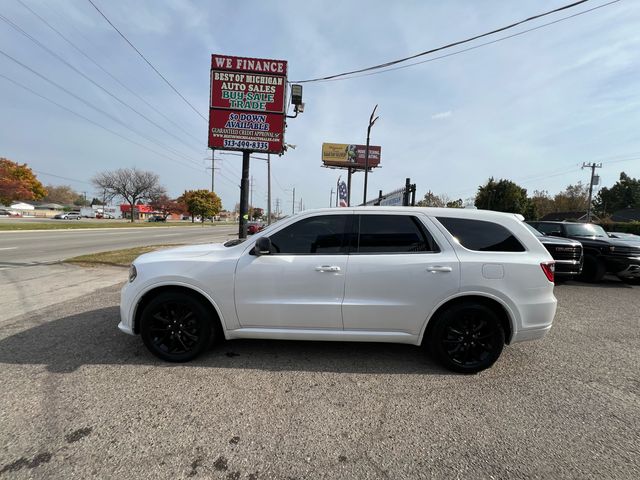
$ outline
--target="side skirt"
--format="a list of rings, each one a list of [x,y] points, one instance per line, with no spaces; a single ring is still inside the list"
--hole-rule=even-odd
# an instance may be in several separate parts
[[[339,330],[315,329],[294,329],[272,328],[242,328],[238,329],[225,331],[227,339],[258,339],[291,340],[332,341],[359,342],[371,342],[398,343],[418,345],[419,336],[406,333],[405,332],[383,331]]]

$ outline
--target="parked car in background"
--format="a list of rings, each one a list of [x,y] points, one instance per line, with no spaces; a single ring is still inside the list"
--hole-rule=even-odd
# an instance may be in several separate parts
[[[251,235],[255,234],[264,229],[265,225],[265,224],[258,222],[249,222],[247,226],[247,233]]]
[[[166,217],[159,215],[155,215],[157,216],[153,216],[149,217],[147,221],[150,222],[166,222]]]
[[[67,213],[62,213],[58,214],[53,217],[55,219],[76,220],[80,220],[81,216],[79,212],[65,212]]]
[[[617,238],[621,240],[626,241],[637,243],[640,243],[640,235],[630,234],[632,233],[618,232],[608,232],[609,236],[612,238]]]
[[[634,282],[640,279],[640,246],[617,238],[611,238],[602,227],[596,224],[588,223],[545,221],[533,221],[528,223],[546,235],[560,236],[577,240],[581,242],[583,246],[584,261],[582,273],[580,279],[590,282],[600,282],[607,272],[618,276],[621,280]]]
[[[13,217],[20,217],[22,216],[21,213],[14,210],[10,210],[2,208],[0,208],[0,216]]]
[[[499,357],[505,344],[541,338],[550,330],[557,306],[554,294],[554,262],[550,254],[527,227],[512,214],[477,210],[404,207],[364,207],[307,211],[278,222],[245,240],[235,239],[226,243],[186,246],[142,255],[132,263],[127,284],[122,288],[119,329],[128,334],[140,334],[146,347],[157,357],[174,362],[190,361],[206,350],[216,339],[239,339],[250,338],[292,340],[385,342],[422,345],[447,369],[470,374],[490,367]]]
[[[545,247],[553,257],[555,261],[555,276],[557,280],[565,280],[573,278],[581,274],[583,266],[583,249],[582,245],[579,241],[561,237],[549,236],[543,234],[530,225],[525,223],[525,224]]]

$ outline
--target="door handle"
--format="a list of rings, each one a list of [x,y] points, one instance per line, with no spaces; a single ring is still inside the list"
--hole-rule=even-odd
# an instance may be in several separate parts
[[[315,267],[315,271],[320,272],[338,272],[341,270],[339,266],[322,265],[324,266],[319,266]]]
[[[442,272],[452,272],[453,268],[449,266],[445,266],[433,265],[434,266],[429,266],[425,269],[429,272],[435,273]]]

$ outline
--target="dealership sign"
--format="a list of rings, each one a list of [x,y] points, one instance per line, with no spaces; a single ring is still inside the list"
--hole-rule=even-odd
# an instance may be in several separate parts
[[[209,129],[209,147],[216,149],[245,150],[281,154],[284,146],[285,113],[287,80],[287,61],[227,56],[212,54]]]
[[[322,148],[322,161],[325,166],[348,168],[364,168],[366,159],[366,145],[345,144],[323,143]],[[381,159],[381,146],[369,146],[368,164],[369,168],[378,167]]]

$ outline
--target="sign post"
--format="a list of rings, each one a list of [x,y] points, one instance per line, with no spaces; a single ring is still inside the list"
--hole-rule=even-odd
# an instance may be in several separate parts
[[[213,54],[211,60],[210,114],[209,119],[208,147],[212,149],[242,151],[243,157],[240,202],[239,238],[246,238],[248,215],[249,164],[250,154],[254,152],[282,154],[284,150],[285,110],[287,87],[287,62],[282,60],[260,59]]]

